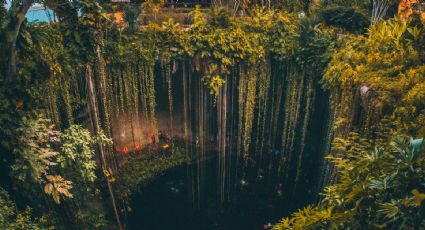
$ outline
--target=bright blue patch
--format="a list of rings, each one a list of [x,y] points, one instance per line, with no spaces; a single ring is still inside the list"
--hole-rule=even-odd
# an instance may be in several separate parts
[[[28,12],[26,16],[28,22],[53,22],[54,16],[54,14],[52,10],[48,9],[42,9],[38,10],[33,10]]]
[[[423,138],[419,139],[412,139],[410,140],[410,144],[415,150],[419,151],[423,143]]]

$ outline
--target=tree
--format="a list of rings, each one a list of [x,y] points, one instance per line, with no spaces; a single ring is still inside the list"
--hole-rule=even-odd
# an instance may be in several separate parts
[[[13,0],[10,11],[11,20],[10,41],[10,53],[9,68],[7,76],[6,81],[12,81],[16,77],[17,73],[17,48],[16,48],[18,36],[19,35],[22,24],[29,9],[34,2],[34,0]]]
[[[97,109],[98,107],[95,95],[93,79],[91,68],[88,64],[87,66],[86,79],[89,97],[89,104],[88,102],[89,107],[93,130],[96,136],[101,133],[98,115],[99,117]],[[112,184],[107,175],[111,174],[106,161],[105,151],[104,147],[99,143],[97,147],[102,170],[105,175],[109,194],[110,196],[112,205],[117,223],[119,229],[121,230],[122,228],[118,211],[113,190]]]

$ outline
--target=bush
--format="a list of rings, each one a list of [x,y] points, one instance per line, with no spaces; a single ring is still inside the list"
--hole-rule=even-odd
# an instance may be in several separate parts
[[[425,171],[425,150],[422,139],[413,140],[395,139],[390,146],[378,147],[366,153],[362,151],[346,152],[347,156],[343,158],[327,157],[338,169],[339,182],[324,189],[324,199],[316,206],[309,206],[293,214],[291,218],[284,218],[276,225],[274,229],[421,229],[425,228]],[[346,150],[359,143],[347,143]]]
[[[342,28],[353,33],[362,33],[366,32],[370,24],[370,21],[368,17],[357,9],[352,7],[334,6],[329,6],[318,12],[324,22],[329,26],[333,26],[337,27]]]

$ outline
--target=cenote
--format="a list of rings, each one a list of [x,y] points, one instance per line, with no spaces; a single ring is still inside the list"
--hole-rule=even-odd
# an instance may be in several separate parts
[[[161,173],[147,183],[141,183],[129,199],[128,229],[255,229],[268,228],[282,217],[317,200],[319,190],[321,186],[319,173],[324,170],[321,159],[327,148],[329,123],[328,96],[317,83],[318,79],[314,76],[310,76],[296,67],[273,61],[262,69],[270,68],[269,73],[257,73],[268,81],[268,86],[257,91],[249,91],[250,84],[240,69],[236,68],[226,80],[226,84],[219,92],[218,96],[211,95],[200,79],[201,73],[195,68],[190,68],[191,61],[184,61],[168,67],[158,63],[153,71],[160,76],[164,68],[172,68],[164,77],[164,83],[171,77],[172,81],[164,85],[158,77],[155,82],[156,87],[157,115],[165,119],[157,121],[174,128],[171,132],[182,140],[173,144],[184,149],[190,162]],[[126,130],[133,130],[137,139],[137,124],[128,124]],[[253,104],[249,104],[250,98],[255,99],[259,94],[263,95]],[[170,110],[170,98],[173,99],[172,114]],[[172,93],[168,92],[169,87],[173,89]],[[245,111],[248,115],[240,112]]]
[[[401,229],[425,229],[425,46],[425,4],[423,0],[261,0],[53,0],[0,0],[0,229],[15,230],[166,230],[200,230]],[[41,10],[53,20],[33,20]]]

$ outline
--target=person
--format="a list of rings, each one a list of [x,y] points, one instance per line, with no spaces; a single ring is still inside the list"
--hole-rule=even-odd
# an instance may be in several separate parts
[[[277,186],[277,195],[278,197],[282,197],[283,195],[283,186],[280,182]]]
[[[170,141],[170,136],[168,132],[166,130],[163,134],[163,138],[164,142],[169,143]]]
[[[152,144],[156,144],[156,137],[153,133],[151,136]]]
[[[263,178],[263,170],[261,169],[259,169],[257,175],[257,181],[261,181]]]
[[[160,130],[158,134],[159,143],[160,142],[165,142],[164,134],[163,134],[161,130]]]
[[[144,134],[146,134],[146,139],[149,143],[149,139],[151,139],[152,133],[148,131]]]

